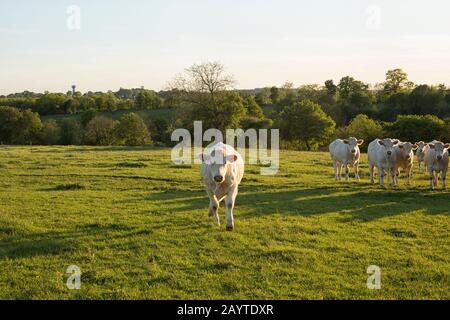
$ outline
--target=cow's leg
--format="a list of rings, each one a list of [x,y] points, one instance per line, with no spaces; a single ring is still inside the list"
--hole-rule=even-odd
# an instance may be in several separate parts
[[[354,164],[355,178],[358,181],[360,181],[359,170],[359,162],[357,162]]]
[[[430,177],[430,189],[433,190],[434,190],[434,181],[435,179],[433,170],[431,170],[429,171]]]
[[[384,187],[384,171],[382,167],[380,165],[378,168],[379,182],[380,186]]]
[[[376,183],[374,181],[374,165],[370,164],[369,165],[370,180],[371,184],[372,184]]]
[[[234,224],[233,211],[235,203],[235,201],[238,191],[237,187],[235,188],[229,192],[225,198],[226,212],[226,229],[231,232],[234,228]]]
[[[338,172],[338,180],[341,180],[342,178],[342,162],[341,164],[338,160],[337,164]]]
[[[346,177],[346,181],[349,181],[350,178],[349,173],[349,165],[346,161],[344,164],[344,165]]]
[[[335,179],[337,182],[338,178],[338,171],[337,164],[336,160],[333,159],[333,164]]]
[[[338,162],[338,179],[339,181],[342,180],[342,163],[340,162]]]
[[[410,185],[411,183],[411,179],[413,168],[411,165],[410,168],[409,166],[406,170],[407,180],[407,185]]]
[[[439,172],[435,172],[435,181],[434,186],[437,187],[439,182],[440,173]]]
[[[398,172],[398,169],[394,168],[391,169],[391,174],[392,186],[395,186],[396,185],[396,181],[397,177],[396,179],[397,176],[396,176]]]
[[[399,183],[399,181],[400,169],[396,169],[398,170],[395,170],[395,185],[398,185]]]
[[[443,182],[442,187],[443,190],[446,190],[446,180],[447,170],[444,170],[442,173],[442,178]]]
[[[216,197],[213,191],[208,188],[207,191],[208,195],[210,199],[209,215],[213,220],[214,224],[218,225],[219,227],[220,223],[220,218],[218,212],[219,206],[219,202]]]

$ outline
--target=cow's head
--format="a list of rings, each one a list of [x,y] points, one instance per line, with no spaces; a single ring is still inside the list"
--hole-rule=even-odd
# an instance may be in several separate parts
[[[441,142],[434,142],[436,143],[431,143],[430,142],[429,147],[434,150],[434,155],[435,153],[436,160],[440,161],[444,158],[443,157],[446,150],[447,152],[450,147],[450,145],[449,143],[445,144]]]
[[[200,154],[199,157],[202,161],[210,166],[210,170],[212,177],[216,183],[220,183],[224,182],[227,171],[227,166],[231,163],[235,162],[239,159],[236,154],[227,155],[226,150],[222,149],[215,149],[208,153],[204,154]]]
[[[401,152],[402,157],[408,161],[411,160],[411,159],[413,155],[413,151],[417,150],[418,146],[416,144],[412,144],[409,142],[401,142],[403,143],[398,143],[397,145]]]
[[[421,141],[420,142],[416,142],[415,146],[416,144],[417,146],[417,150],[416,154],[419,155],[423,155],[424,153],[424,149],[427,144],[425,142]]]
[[[364,140],[360,139],[359,140],[353,137],[351,137],[351,138],[343,140],[343,141],[347,146],[349,152],[354,155],[357,153],[358,149],[358,147],[364,143]]]
[[[386,150],[386,154],[388,158],[392,156],[394,147],[396,145],[399,143],[399,140],[395,139],[391,139],[387,138],[389,139],[378,140],[378,143],[383,146]]]

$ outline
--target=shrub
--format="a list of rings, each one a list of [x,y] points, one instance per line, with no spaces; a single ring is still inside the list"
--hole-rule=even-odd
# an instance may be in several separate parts
[[[304,100],[284,108],[279,117],[279,124],[281,136],[288,141],[292,143],[298,141],[304,144],[308,150],[327,143],[334,133],[335,123],[329,116],[325,114],[319,105],[309,100]]]
[[[78,121],[74,119],[66,119],[62,121],[61,126],[61,144],[66,145],[81,145],[83,142],[83,129],[79,121]]]
[[[265,119],[249,117],[248,117],[241,119],[241,126],[243,130],[254,129],[268,129],[272,127],[273,123],[274,122],[270,119]]]
[[[360,114],[353,119],[348,126],[345,131],[346,131],[347,136],[341,138],[347,138],[351,136],[355,137],[359,139],[364,139],[365,143],[362,149],[366,149],[367,145],[372,141],[377,138],[382,138],[384,135],[384,131],[381,125],[377,122],[371,119],[367,115]]]
[[[55,120],[52,119],[43,123],[43,126],[40,133],[39,142],[40,143],[44,145],[56,145],[60,143],[61,141],[61,129],[60,127]]]
[[[144,89],[139,91],[135,98],[135,106],[139,109],[154,109],[161,108],[163,105],[163,101],[154,91],[148,90],[144,90]]]
[[[92,119],[88,124],[86,128],[85,138],[87,143],[93,145],[104,146],[108,146],[112,145],[116,142],[115,133],[115,128],[116,124],[110,117],[99,116]]]
[[[248,117],[259,118],[264,118],[264,114],[261,108],[258,104],[253,96],[249,96],[244,99],[244,105],[246,109],[246,114]]]
[[[121,144],[130,146],[134,146],[145,145],[151,142],[150,135],[147,127],[142,119],[138,114],[134,113],[130,113],[121,117],[115,128],[116,132],[117,141]]]
[[[416,115],[402,115],[397,117],[397,120],[388,127],[387,130],[390,135],[403,141],[417,142],[418,141],[431,141],[435,139],[440,140],[445,136],[445,122],[434,115],[426,115],[422,116]]]
[[[42,123],[38,114],[33,112],[29,109],[21,111],[13,107],[0,107],[0,142],[7,144],[27,144],[39,140],[39,135],[42,127]]]
[[[178,109],[177,118],[184,128],[192,129],[194,121],[203,121],[203,129],[215,128],[223,132],[227,129],[231,128],[233,129],[238,128],[241,120],[245,115],[246,111],[242,97],[235,92],[218,92],[213,99],[203,94],[199,94],[203,98],[198,98],[200,102],[196,103],[188,104],[184,107]]]
[[[90,121],[94,118],[96,117],[97,113],[98,112],[94,109],[90,109],[86,111],[81,115],[81,124],[83,125],[84,129]]]

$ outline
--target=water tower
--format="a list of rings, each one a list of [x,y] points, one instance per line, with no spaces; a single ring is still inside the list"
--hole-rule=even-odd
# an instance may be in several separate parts
[[[76,85],[72,85],[72,92],[74,96],[76,92]]]

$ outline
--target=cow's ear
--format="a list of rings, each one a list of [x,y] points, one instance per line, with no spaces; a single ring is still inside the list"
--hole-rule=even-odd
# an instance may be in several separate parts
[[[342,141],[346,144],[349,144],[349,140],[346,139]]]
[[[449,149],[450,147],[450,143],[448,143],[444,145],[445,150],[446,149]]]
[[[210,157],[210,156],[206,154],[200,153],[199,155],[198,153],[198,158],[203,162],[209,161]]]
[[[401,149],[405,148],[404,147],[404,145],[400,144],[397,146]]]
[[[227,160],[232,163],[237,161],[238,159],[237,155],[235,154],[233,155],[227,156]]]
[[[393,140],[393,145],[395,145],[399,144],[400,141],[398,139],[394,139],[396,140]]]
[[[432,149],[435,149],[435,145],[430,143],[430,144],[427,145]]]
[[[357,142],[357,143],[360,147],[364,142],[364,140],[363,139],[359,139]]]
[[[383,146],[385,145],[384,142],[385,141],[379,140],[378,139],[378,143]]]
[[[415,145],[412,145],[412,150],[414,150],[414,151],[418,149],[419,146],[417,144],[413,144]]]

